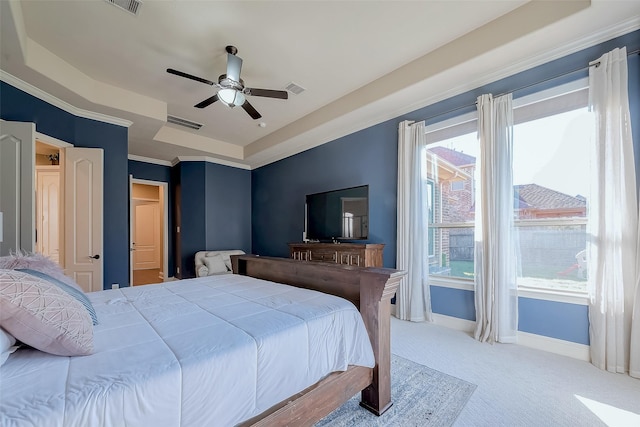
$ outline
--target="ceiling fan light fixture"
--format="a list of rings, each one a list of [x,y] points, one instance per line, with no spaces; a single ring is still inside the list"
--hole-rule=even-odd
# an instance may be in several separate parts
[[[232,108],[243,105],[246,100],[245,95],[241,92],[235,89],[231,88],[224,88],[219,90],[217,94],[221,102],[228,106]]]

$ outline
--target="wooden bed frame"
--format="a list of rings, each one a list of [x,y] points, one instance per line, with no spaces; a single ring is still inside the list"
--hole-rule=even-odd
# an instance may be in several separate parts
[[[303,391],[278,404],[261,414],[240,424],[240,426],[311,426],[340,406],[361,390],[361,406],[379,416],[391,407],[390,378],[390,302],[405,272],[386,268],[370,268],[249,255],[233,255],[231,259],[234,273],[319,291],[339,296],[351,301],[360,310],[372,344],[376,363],[374,369],[358,366],[350,366],[345,372],[335,372]]]

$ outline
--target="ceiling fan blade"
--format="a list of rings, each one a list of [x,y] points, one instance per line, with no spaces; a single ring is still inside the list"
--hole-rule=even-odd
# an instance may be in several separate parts
[[[171,74],[190,79],[203,83],[210,85],[214,85],[214,82],[211,81],[206,79],[191,75],[192,74],[185,73],[174,69],[168,68],[166,71]]]
[[[217,101],[218,101],[218,96],[217,94],[213,96],[207,99],[206,99],[199,103],[194,106],[196,108],[204,108],[212,104]]]
[[[247,101],[246,100],[242,107],[254,120],[256,120],[262,117],[260,113]]]
[[[249,88],[245,88],[245,92],[247,95],[265,97],[283,99],[288,99],[288,91],[276,90],[263,89]]]
[[[240,75],[242,64],[242,59],[233,54],[228,53],[227,58],[227,70],[226,77],[236,82],[240,82]]]

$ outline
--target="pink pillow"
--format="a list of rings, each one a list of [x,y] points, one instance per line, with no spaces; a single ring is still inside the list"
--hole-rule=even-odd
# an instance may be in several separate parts
[[[8,256],[0,257],[0,269],[31,269],[46,274],[67,284],[82,292],[82,288],[71,278],[65,275],[63,269],[59,264],[47,257],[39,253],[31,253],[19,251]]]
[[[83,305],[77,300],[57,286],[39,277],[15,270],[0,270],[0,326],[18,340],[44,352],[64,356],[79,356],[93,353],[93,326],[91,317]]]

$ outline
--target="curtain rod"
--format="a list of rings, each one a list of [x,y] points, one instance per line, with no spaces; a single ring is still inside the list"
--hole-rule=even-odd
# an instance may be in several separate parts
[[[501,93],[495,97],[501,96],[518,91],[562,77],[568,75],[581,71],[585,70],[593,66],[597,66],[601,63],[599,61],[595,63],[568,71],[530,84],[522,86],[507,92]],[[475,101],[473,104],[464,105],[459,107],[454,108],[444,112],[429,117],[423,120],[429,120],[445,115],[447,115],[456,111],[472,107],[478,105]],[[627,56],[631,56],[635,54],[640,54],[640,48],[635,50],[627,53]]]

